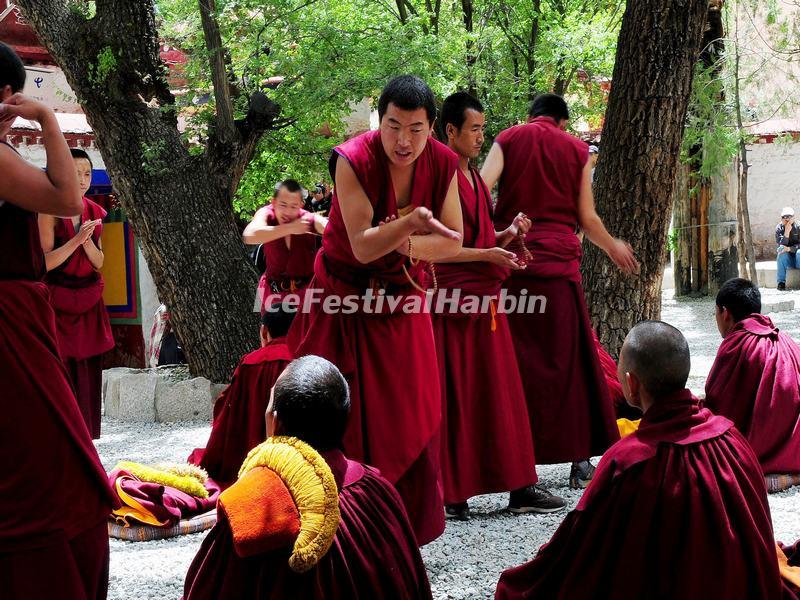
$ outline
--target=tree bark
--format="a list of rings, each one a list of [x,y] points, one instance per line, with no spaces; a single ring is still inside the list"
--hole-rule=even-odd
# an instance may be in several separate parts
[[[749,278],[754,285],[758,286],[758,281],[748,204],[748,179],[749,167],[746,143],[746,132],[744,127],[741,103],[740,76],[740,69],[741,51],[739,46],[738,25],[738,15],[736,21],[734,67],[734,85],[736,120],[739,139],[739,192],[738,197],[739,213],[747,262],[749,266],[749,272],[741,276]]]
[[[592,245],[588,246],[583,265],[584,283],[591,316],[601,340],[613,354],[617,354],[629,329],[641,319],[659,319],[661,306],[661,284],[676,172],[692,81],[705,23],[707,0],[659,0],[650,2],[628,2],[622,22],[603,137],[604,145],[599,161],[595,181],[598,211],[612,234],[630,242],[642,264],[639,276],[624,277],[602,252]]]
[[[692,231],[691,237],[697,238],[694,244],[688,244],[689,258],[675,263],[676,281],[688,281],[688,286],[676,285],[676,295],[701,295],[714,294],[725,281],[734,275],[738,255],[736,229],[730,230],[730,223],[736,220],[736,200],[735,189],[731,191],[729,169],[711,177],[702,178],[700,170],[706,151],[701,143],[690,150],[690,177],[694,184],[692,193],[697,196],[692,198],[688,187],[675,197],[674,227],[679,231]],[[723,0],[709,0],[706,26],[701,44],[700,66],[717,78],[723,68],[723,54],[725,49],[722,10]],[[724,87],[719,84],[715,100],[718,110],[726,110]],[[707,123],[705,127],[713,127],[713,123]]]
[[[178,131],[173,99],[164,76],[166,70],[159,57],[159,44],[152,0],[96,0],[96,16],[88,21],[66,8],[60,0],[21,0],[16,2],[61,68],[84,109],[118,196],[137,236],[161,299],[169,308],[171,320],[183,344],[192,373],[217,381],[227,381],[241,356],[258,345],[258,315],[253,311],[258,274],[248,260],[232,211],[232,194],[258,140],[274,118],[275,105],[259,104],[263,110],[228,130],[226,140],[211,136],[209,150],[195,157],[188,152]]]

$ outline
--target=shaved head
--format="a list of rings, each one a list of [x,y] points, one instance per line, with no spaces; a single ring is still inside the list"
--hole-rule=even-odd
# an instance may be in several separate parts
[[[632,328],[626,338],[620,356],[620,370],[636,376],[644,388],[652,398],[657,398],[685,389],[690,369],[690,354],[688,344],[682,333],[676,328],[661,321],[647,320],[639,323]]]

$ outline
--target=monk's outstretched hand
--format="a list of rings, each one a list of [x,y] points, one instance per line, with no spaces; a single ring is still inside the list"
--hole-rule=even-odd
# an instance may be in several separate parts
[[[417,207],[408,217],[413,225],[414,231],[421,233],[427,233],[438,234],[448,239],[457,240],[461,239],[461,233],[450,229],[433,216],[433,214],[429,209],[422,207]]]
[[[608,256],[620,270],[627,274],[634,274],[639,272],[640,266],[639,262],[635,257],[634,252],[630,244],[620,239],[615,238],[612,243],[607,252]]]
[[[493,247],[485,250],[483,252],[484,261],[499,265],[499,266],[514,270],[525,269],[525,265],[521,264],[516,254],[500,247]]]

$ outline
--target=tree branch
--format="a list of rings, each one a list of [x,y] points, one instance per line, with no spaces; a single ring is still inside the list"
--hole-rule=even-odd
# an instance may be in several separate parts
[[[56,0],[15,0],[16,5],[25,19],[32,24],[38,35],[55,56],[73,51],[75,40],[73,35],[66,35],[66,32],[74,33],[83,29],[86,22],[77,15],[68,10],[64,3]]]
[[[216,138],[223,145],[232,144],[236,139],[237,134],[235,125],[228,78],[226,68],[224,52],[219,25],[216,16],[216,0],[198,0],[206,48],[209,54],[209,64],[212,76],[216,108]]]
[[[408,22],[408,14],[405,0],[396,0],[396,4],[398,11],[399,18],[400,22],[404,25]]]

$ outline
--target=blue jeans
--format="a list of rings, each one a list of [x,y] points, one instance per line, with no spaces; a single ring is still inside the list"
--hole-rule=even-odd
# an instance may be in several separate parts
[[[786,272],[788,268],[798,268],[796,257],[796,254],[785,252],[778,255],[777,260],[777,283],[786,283]]]

